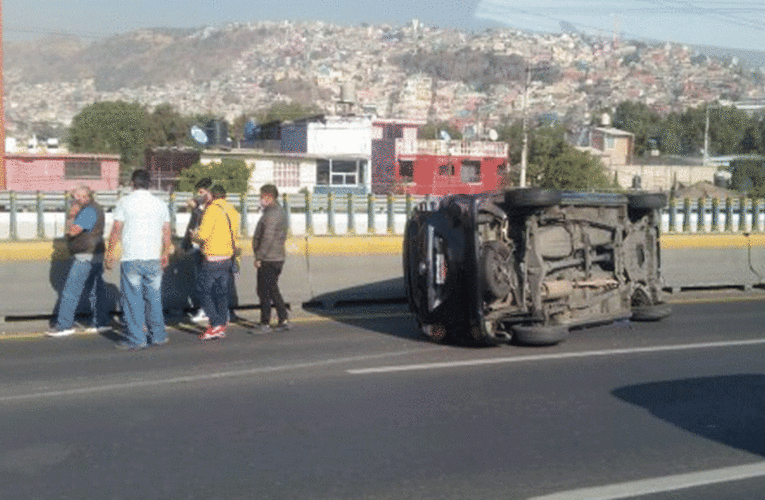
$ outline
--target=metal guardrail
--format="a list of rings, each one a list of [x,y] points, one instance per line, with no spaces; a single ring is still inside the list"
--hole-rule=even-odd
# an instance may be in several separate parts
[[[424,196],[331,194],[301,194],[282,195],[282,204],[290,212],[290,230],[293,234],[298,228],[305,234],[359,234],[357,222],[366,219],[366,234],[377,234],[380,220],[384,221],[386,234],[401,234],[402,218],[406,220],[415,206],[429,197]],[[670,199],[669,205],[662,212],[662,231],[673,233],[765,233],[765,201],[742,198],[712,199],[707,198],[693,199]],[[7,223],[7,232],[0,230],[0,240],[19,240],[19,219],[26,213],[25,224],[36,224],[35,238],[47,240],[61,235],[46,229],[46,215],[58,213],[63,217],[72,201],[64,192],[18,192],[0,191],[0,227]],[[153,193],[169,203],[174,234],[177,234],[177,215],[188,211],[187,204],[193,193],[157,191]],[[260,211],[259,194],[249,194],[243,197],[234,193],[228,196],[228,201],[238,208],[241,213],[256,214]],[[95,193],[96,199],[109,213],[114,209],[119,199],[126,192],[103,191]],[[249,234],[248,217],[242,217],[242,234]],[[321,219],[321,230],[317,231],[317,219]]]
[[[290,214],[290,233],[294,232],[298,219],[303,233],[309,235],[317,234],[315,219],[319,217],[323,219],[323,233],[332,235],[340,233],[358,234],[356,220],[365,217],[367,221],[366,234],[377,234],[378,219],[385,218],[386,234],[396,234],[401,217],[407,218],[417,203],[428,198],[423,196],[361,195],[337,195],[291,194],[280,197],[282,204]],[[3,215],[8,214],[7,235],[0,230],[0,240],[16,241],[21,239],[19,233],[19,220],[26,214],[36,214],[36,239],[50,239],[61,235],[58,230],[46,230],[46,215],[59,214],[61,219],[72,204],[70,196],[63,192],[22,192],[0,191],[0,228],[3,224]],[[177,215],[189,211],[187,203],[193,197],[193,193],[156,191],[155,195],[169,204],[173,233],[177,235]],[[234,192],[226,197],[229,202],[239,209],[240,213],[253,214],[260,212],[260,200],[257,194],[240,195]],[[104,208],[107,214],[114,210],[120,197],[127,192],[109,191],[95,192],[95,198]],[[248,217],[242,217],[242,234],[249,234]],[[63,228],[63,218],[59,226]],[[26,224],[31,223],[27,217]],[[341,215],[344,221],[339,220]]]

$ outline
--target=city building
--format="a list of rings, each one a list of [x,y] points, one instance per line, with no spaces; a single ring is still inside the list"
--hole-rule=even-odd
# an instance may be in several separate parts
[[[5,154],[4,174],[0,179],[0,190],[19,191],[68,191],[80,185],[86,185],[95,191],[111,191],[119,189],[119,156],[115,155],[89,154]]]

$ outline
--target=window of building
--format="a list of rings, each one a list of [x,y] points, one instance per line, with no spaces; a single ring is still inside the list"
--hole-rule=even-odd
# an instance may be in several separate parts
[[[274,182],[277,187],[299,187],[300,183],[300,165],[298,161],[282,160],[284,161],[275,161],[274,166]]]
[[[399,177],[402,181],[407,182],[411,182],[413,179],[413,161],[409,161],[399,160]]]
[[[101,162],[96,160],[66,160],[64,164],[64,179],[101,179]]]
[[[609,149],[613,149],[615,145],[615,140],[614,136],[608,135],[606,135],[605,140],[606,148]]]
[[[461,171],[461,181],[464,183],[481,183],[480,162],[478,161],[470,160],[466,160],[462,162]]]
[[[438,175],[449,176],[453,176],[454,174],[454,166],[450,164],[446,164],[444,165],[440,165],[438,169]]]
[[[366,167],[366,160],[317,160],[317,185],[346,186],[355,186],[364,183],[364,171]]]

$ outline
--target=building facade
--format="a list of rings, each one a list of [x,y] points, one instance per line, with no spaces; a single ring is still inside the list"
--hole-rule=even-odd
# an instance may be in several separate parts
[[[96,191],[106,190],[110,191],[119,189],[119,156],[113,155],[67,154],[6,154],[3,174],[0,178],[0,190],[19,191],[68,191],[80,185],[86,185]]]

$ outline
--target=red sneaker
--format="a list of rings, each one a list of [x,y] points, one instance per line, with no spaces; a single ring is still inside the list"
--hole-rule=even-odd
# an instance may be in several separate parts
[[[212,330],[212,334],[215,335],[215,338],[225,338],[226,334],[227,323],[213,328]]]
[[[205,332],[199,335],[199,339],[202,340],[211,340],[219,338],[219,337],[216,333],[214,328],[210,326]]]

